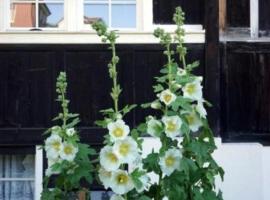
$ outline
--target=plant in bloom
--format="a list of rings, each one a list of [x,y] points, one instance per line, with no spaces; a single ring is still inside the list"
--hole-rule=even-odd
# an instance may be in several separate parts
[[[136,131],[130,129],[130,128],[124,120],[125,115],[129,113],[132,109],[136,107],[135,105],[128,105],[119,110],[119,97],[122,90],[118,82],[118,78],[117,65],[119,61],[119,58],[116,54],[116,49],[115,45],[117,37],[118,37],[114,31],[108,31],[106,26],[103,22],[99,21],[93,24],[93,28],[102,39],[103,42],[107,42],[110,44],[110,48],[112,52],[112,57],[111,61],[108,65],[109,74],[113,84],[111,95],[113,102],[113,108],[109,108],[101,111],[104,116],[104,120],[96,121],[96,124],[106,129],[108,134],[105,137],[104,146],[101,150],[99,156],[100,166],[98,170],[98,176],[105,189],[111,189],[114,193],[110,200],[131,200],[133,199],[150,200],[147,196],[142,194],[142,192],[148,189],[150,183],[150,179],[147,174],[146,170],[142,169],[141,154],[142,146],[142,140]]]
[[[48,167],[46,171],[46,176],[44,179],[44,187],[41,199],[44,200],[58,200],[67,199],[71,192],[82,190],[81,181],[84,180],[92,184],[92,173],[94,169],[90,160],[91,155],[95,154],[95,151],[85,144],[80,143],[78,133],[75,127],[79,121],[78,114],[70,113],[68,108],[69,100],[66,99],[67,82],[65,73],[61,72],[57,78],[56,91],[58,95],[57,101],[60,102],[62,110],[54,120],[62,121],[61,126],[53,126],[44,134],[48,135],[44,146],[48,163]],[[47,187],[53,174],[55,177],[55,185],[52,189]]]
[[[205,105],[210,105],[203,97],[202,84],[203,78],[192,73],[193,69],[199,66],[198,61],[187,65],[186,58],[187,50],[184,46],[184,14],[181,8],[177,7],[173,19],[177,26],[176,32],[172,35],[159,28],[155,30],[154,36],[160,39],[160,43],[165,49],[164,54],[167,58],[167,62],[164,68],[161,69],[161,76],[156,78],[157,83],[153,87],[157,97],[154,101],[142,105],[143,108],[152,108],[161,112],[158,116],[150,116],[146,118],[146,123],[140,125],[140,133],[147,133],[152,136],[160,139],[161,147],[157,152],[154,151],[143,160],[143,168],[149,172],[153,172],[157,175],[159,179],[157,183],[151,185],[150,189],[144,193],[153,200],[200,200],[202,199],[221,200],[222,196],[221,192],[216,192],[215,185],[215,178],[218,174],[223,178],[224,173],[222,169],[213,158],[212,154],[216,148],[213,135],[208,123]],[[176,48],[173,47],[172,43],[176,44]]]

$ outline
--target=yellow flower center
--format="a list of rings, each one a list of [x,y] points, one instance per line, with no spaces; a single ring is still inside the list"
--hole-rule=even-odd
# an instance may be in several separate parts
[[[167,103],[171,101],[172,97],[172,95],[171,94],[168,94],[164,95],[164,99],[166,103],[167,101]]]
[[[129,153],[130,147],[130,145],[128,144],[121,144],[119,150],[120,154],[124,156],[125,156]]]
[[[54,141],[52,144],[53,148],[58,151],[60,150],[60,142],[58,141]]]
[[[64,149],[65,154],[70,155],[68,154],[72,154],[73,150],[74,149],[70,146],[65,146]]]
[[[118,128],[114,129],[113,134],[115,137],[122,137],[124,134],[124,132],[122,128],[116,127]]]
[[[118,161],[118,159],[115,154],[111,153],[108,153],[107,156],[109,160],[113,163],[119,162]]]
[[[176,125],[173,121],[169,121],[167,124],[167,130],[171,132],[177,131],[176,130]]]
[[[127,183],[129,178],[128,177],[127,175],[123,174],[119,174],[117,177],[117,183],[122,184],[123,184],[123,185]]]
[[[165,160],[165,162],[166,166],[170,167],[174,165],[175,161],[175,158],[172,156],[168,156]]]
[[[188,94],[192,94],[195,93],[196,89],[196,85],[194,84],[188,84],[187,86],[187,90],[186,88]]]
[[[187,118],[187,120],[189,124],[193,124],[195,120],[195,117],[192,115],[188,115]]]

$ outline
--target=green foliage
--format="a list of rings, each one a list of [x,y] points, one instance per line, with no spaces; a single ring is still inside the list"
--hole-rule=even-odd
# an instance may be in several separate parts
[[[160,43],[165,49],[164,54],[167,58],[167,63],[160,71],[160,76],[155,78],[157,84],[153,86],[153,90],[159,98],[150,103],[140,105],[144,108],[153,108],[161,111],[162,116],[179,116],[182,122],[181,129],[182,139],[180,140],[169,137],[165,133],[165,129],[155,130],[155,136],[159,138],[162,145],[158,152],[153,152],[146,157],[143,161],[144,167],[147,171],[156,173],[159,177],[159,182],[151,186],[149,191],[144,194],[155,200],[161,200],[165,196],[172,200],[222,200],[222,192],[215,192],[215,179],[218,175],[223,179],[224,173],[223,169],[217,164],[212,155],[216,148],[213,134],[209,126],[206,118],[201,116],[196,107],[199,101],[208,106],[212,105],[204,99],[194,99],[184,96],[184,88],[199,78],[191,72],[200,65],[198,61],[188,64],[186,62],[187,49],[184,44],[185,31],[183,27],[185,18],[185,14],[180,7],[177,7],[173,19],[177,26],[175,33],[173,36],[159,28],[154,31],[154,36],[160,39]],[[182,155],[178,169],[168,176],[164,174],[159,163],[162,156],[164,156],[168,149],[180,149]],[[160,97],[161,93],[167,89],[176,96],[172,103],[168,105],[163,103]],[[195,117],[198,121],[199,126],[198,130],[190,126]],[[195,113],[192,119],[188,118],[188,113]],[[173,43],[177,44],[175,50],[172,45]],[[144,128],[140,133],[147,131]]]
[[[60,158],[52,164],[49,168],[52,172],[57,172],[55,176],[55,183],[54,188],[48,188],[48,184],[51,178],[51,175],[47,175],[44,179],[42,196],[41,199],[44,200],[58,200],[67,199],[71,192],[82,189],[81,186],[81,181],[84,180],[90,184],[92,183],[93,179],[92,174],[94,170],[93,164],[90,160],[90,157],[96,154],[94,149],[90,148],[89,145],[84,144],[80,143],[79,136],[77,132],[74,128],[79,122],[78,114],[70,113],[68,107],[70,101],[66,99],[67,85],[66,73],[62,72],[61,71],[57,79],[56,87],[56,91],[58,95],[56,101],[60,103],[62,110],[53,120],[56,121],[60,121],[61,126],[55,126],[47,130],[45,134],[57,135],[61,137],[64,143],[65,142],[70,144],[79,149],[73,161],[63,160]],[[68,129],[72,129],[74,133],[70,135],[67,134]]]

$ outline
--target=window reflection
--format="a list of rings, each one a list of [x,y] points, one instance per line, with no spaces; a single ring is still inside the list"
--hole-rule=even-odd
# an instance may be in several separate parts
[[[84,24],[91,24],[95,22],[100,20],[104,22],[108,25],[109,18],[108,9],[108,5],[104,4],[86,4],[84,7]]]
[[[42,4],[43,0],[37,1],[40,3],[35,3],[32,1],[28,0],[29,4],[27,1],[14,0],[11,2],[10,9],[10,26],[12,27],[25,28],[38,28],[42,27],[53,28],[63,28],[64,26],[64,3],[53,3],[48,0],[44,1],[49,3],[43,3]],[[38,13],[36,13],[36,8],[38,11]]]
[[[35,27],[36,23],[36,12],[35,8],[36,8],[34,3],[13,3],[10,8],[11,10],[11,24],[10,22],[11,27]]]
[[[39,6],[39,27],[62,27],[64,26],[64,22],[63,18],[64,14],[64,9],[62,4],[43,3],[40,3]]]

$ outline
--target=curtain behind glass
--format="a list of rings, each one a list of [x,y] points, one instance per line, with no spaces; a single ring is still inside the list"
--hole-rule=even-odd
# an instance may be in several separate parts
[[[34,155],[0,155],[0,179],[3,178],[34,178],[34,170],[35,164],[34,159]],[[14,180],[10,181],[0,181],[0,200],[34,200],[34,181],[30,180],[31,181],[21,181]]]

